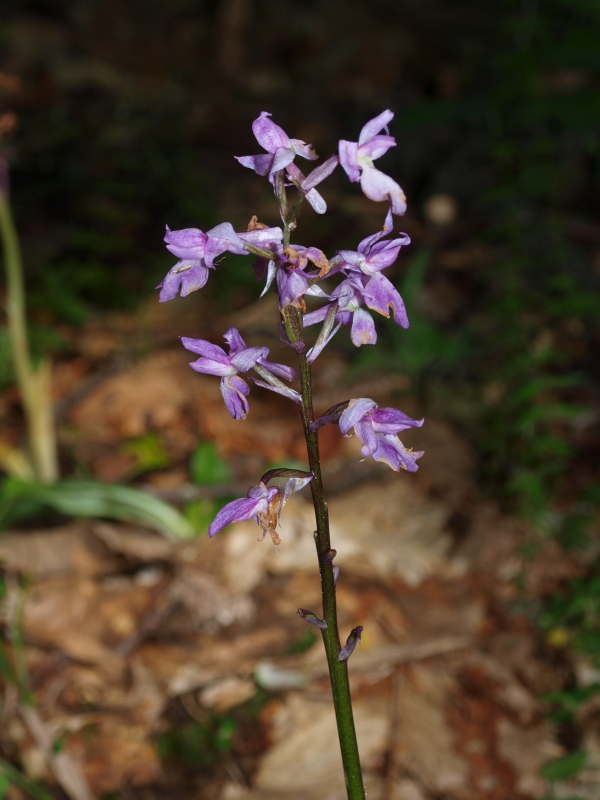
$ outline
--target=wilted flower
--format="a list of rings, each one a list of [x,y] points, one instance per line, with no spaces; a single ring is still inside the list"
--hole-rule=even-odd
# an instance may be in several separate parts
[[[267,487],[263,480],[248,490],[246,498],[242,498],[232,501],[220,510],[209,527],[208,533],[211,538],[226,526],[233,523],[253,519],[263,529],[263,534],[259,541],[263,540],[268,532],[275,546],[280,544],[280,538],[276,531],[282,509],[291,495],[305,486],[314,478],[311,474],[293,470],[281,470],[272,472],[287,473],[295,473],[287,482],[283,497],[278,487]],[[262,477],[267,478],[269,473]]]
[[[309,623],[322,630],[326,630],[328,626],[326,622],[311,611],[304,609],[298,609],[298,616],[304,619]]]
[[[280,308],[298,301],[301,297],[309,292],[309,279],[316,278],[321,278],[329,272],[329,263],[324,253],[316,247],[305,247],[297,245],[290,245],[281,252],[276,272],[277,288],[280,300]],[[308,273],[304,271],[310,262],[318,268],[317,272]]]
[[[380,131],[387,130],[388,123],[392,120],[394,115],[392,111],[386,110],[370,121],[362,128],[358,142],[339,140],[339,153],[340,163],[352,182],[360,181],[362,190],[367,197],[376,201],[388,200],[394,214],[403,215],[406,210],[406,198],[403,191],[394,180],[374,167],[373,161],[383,155],[391,147],[396,145],[395,138],[388,135],[380,135]]]
[[[355,649],[357,644],[361,642],[361,636],[364,629],[363,626],[358,626],[353,629],[347,639],[345,646],[340,651],[338,655],[338,661],[343,662],[347,661]]]
[[[339,426],[342,433],[347,436],[352,428],[362,443],[362,455],[366,457],[371,456],[378,461],[382,461],[396,471],[404,469],[413,473],[419,468],[415,461],[424,454],[405,447],[395,434],[411,427],[421,427],[424,420],[416,421],[400,411],[392,408],[379,409],[373,400],[366,398],[352,399],[339,418]]]

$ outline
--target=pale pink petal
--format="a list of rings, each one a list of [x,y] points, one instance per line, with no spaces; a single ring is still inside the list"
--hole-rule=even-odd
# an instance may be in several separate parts
[[[390,110],[386,110],[365,124],[361,131],[358,142],[359,147],[373,137],[386,127],[393,118],[395,114]]]
[[[375,201],[382,201],[387,200],[391,203],[392,213],[399,215],[405,214],[406,208],[406,198],[400,186],[391,178],[373,167],[364,167],[360,180],[362,190],[367,197]]]
[[[274,153],[278,148],[290,148],[290,140],[283,129],[267,118],[272,114],[263,111],[257,119],[253,122],[252,127],[253,132],[259,144],[269,153]]]

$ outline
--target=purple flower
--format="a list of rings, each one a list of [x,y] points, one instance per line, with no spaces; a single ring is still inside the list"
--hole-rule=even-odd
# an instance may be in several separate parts
[[[254,156],[235,157],[242,165],[251,169],[261,176],[268,175],[270,182],[274,184],[274,177],[275,173],[289,166],[297,155],[309,160],[314,160],[319,158],[311,146],[300,140],[290,139],[283,129],[267,118],[272,115],[264,110],[257,119],[253,122],[252,127],[255,136],[259,144],[268,152]]]
[[[180,291],[182,296],[204,287],[208,279],[209,269],[214,269],[214,259],[226,251],[242,255],[247,254],[242,238],[236,234],[231,224],[226,222],[218,225],[205,233],[199,229],[189,228],[171,232],[168,225],[164,240],[167,244],[167,249],[180,260],[169,272],[157,288],[161,289],[158,301],[163,302],[174,299]]]
[[[406,198],[403,191],[393,179],[376,169],[373,165],[373,161],[383,155],[391,147],[396,145],[395,139],[388,135],[381,135],[380,132],[385,129],[387,134],[387,125],[392,120],[394,115],[392,111],[386,110],[370,121],[362,128],[358,142],[351,142],[344,140],[339,141],[339,156],[341,165],[352,182],[360,181],[362,190],[367,197],[376,201],[389,200],[393,214],[403,215],[406,210]]]
[[[259,541],[263,540],[268,532],[274,544],[279,545],[281,540],[276,531],[282,509],[291,495],[305,486],[312,480],[312,475],[302,477],[294,477],[287,481],[283,497],[278,487],[268,487],[261,481],[255,486],[250,487],[245,498],[234,500],[222,508],[217,514],[209,527],[208,533],[211,538],[229,524],[252,519],[262,528],[263,534]]]
[[[190,365],[195,371],[221,377],[221,391],[228,411],[234,419],[245,419],[249,410],[248,400],[249,386],[239,375],[253,369],[262,377],[263,381],[252,379],[255,383],[299,402],[300,398],[299,393],[283,384],[276,375],[290,381],[296,379],[297,375],[291,367],[266,361],[269,349],[265,347],[247,347],[238,330],[232,327],[223,336],[229,346],[229,355],[220,347],[205,340],[182,337],[182,342],[185,348],[202,356]]]
[[[375,460],[384,462],[395,471],[403,469],[414,473],[418,468],[416,460],[424,454],[405,448],[396,435],[400,431],[413,427],[421,427],[424,420],[416,421],[400,411],[392,408],[379,409],[373,400],[365,398],[351,400],[339,419],[340,430],[347,437],[352,428],[362,443],[362,453],[364,457],[372,456]]]
[[[360,288],[360,293],[365,304],[371,309],[389,318],[391,308],[394,313],[394,320],[406,329],[409,325],[404,303],[398,292],[387,278],[380,272],[396,261],[401,247],[410,243],[408,235],[403,233],[396,239],[385,241],[379,240],[393,229],[392,213],[390,208],[381,231],[362,240],[357,251],[342,250],[337,253],[343,260],[340,268],[365,276]]]

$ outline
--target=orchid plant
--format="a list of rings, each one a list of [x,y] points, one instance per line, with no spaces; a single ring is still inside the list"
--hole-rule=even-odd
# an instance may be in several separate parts
[[[342,435],[359,437],[363,455],[385,463],[395,471],[416,472],[421,454],[405,447],[397,436],[401,431],[424,424],[393,408],[379,408],[371,398],[356,398],[340,402],[315,419],[313,409],[311,372],[313,364],[342,326],[349,326],[353,345],[376,344],[377,336],[372,310],[407,329],[409,323],[402,298],[382,271],[397,261],[401,248],[411,242],[405,232],[393,236],[394,217],[406,211],[405,195],[398,184],[372,164],[396,143],[386,127],[395,115],[388,109],[364,125],[356,142],[339,141],[339,152],[305,176],[294,162],[297,156],[311,161],[319,158],[310,144],[291,138],[263,111],[251,127],[264,153],[236,158],[241,165],[270,180],[279,209],[282,225],[270,227],[253,216],[246,231],[238,232],[226,221],[206,232],[193,228],[166,232],[167,249],[179,259],[159,285],[161,303],[205,287],[217,257],[225,253],[255,256],[254,269],[258,279],[266,280],[261,296],[272,289],[278,294],[281,340],[295,351],[298,369],[269,361],[267,347],[248,347],[234,326],[223,335],[229,351],[204,339],[181,338],[184,347],[200,357],[189,365],[198,372],[219,377],[225,406],[234,420],[245,419],[249,412],[250,384],[281,394],[299,407],[307,449],[309,470],[273,469],[264,474],[245,496],[222,507],[208,529],[211,537],[232,523],[253,519],[276,546],[282,542],[276,528],[287,499],[310,483],[316,519],[315,540],[322,587],[323,617],[303,608],[297,614],[322,632],[330,676],[348,798],[356,800],[365,796],[352,710],[347,661],[361,638],[362,625],[353,629],[342,647],[338,628],[335,587],[340,570],[333,564],[337,552],[332,547],[320,464],[318,430],[326,424],[338,425]],[[299,206],[305,199],[318,214],[326,213],[327,205],[316,187],[340,165],[352,182],[359,182],[366,197],[389,204],[382,229],[361,241],[355,250],[340,250],[329,259],[318,247],[290,243]],[[322,325],[311,345],[305,339],[305,328]],[[285,489],[268,485],[274,479],[285,479]],[[307,311],[306,297],[319,304],[315,311]],[[288,188],[297,190],[292,203],[288,199]]]

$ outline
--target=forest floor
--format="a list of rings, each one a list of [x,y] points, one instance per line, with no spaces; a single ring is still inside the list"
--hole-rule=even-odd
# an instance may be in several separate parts
[[[314,521],[308,498],[295,496],[283,512],[280,546],[258,541],[254,522],[238,524],[216,537],[174,541],[138,526],[104,520],[58,520],[0,534],[0,557],[6,585],[2,614],[22,683],[4,682],[1,751],[33,778],[74,799],[182,797],[201,800],[341,800],[345,795],[323,646],[296,612],[299,607],[320,611],[320,592],[312,534]],[[592,706],[584,708],[589,766],[573,783],[551,788],[539,775],[542,764],[569,751],[568,731],[550,723],[540,694],[564,687],[575,669],[581,682],[587,664],[572,662],[555,642],[544,640],[532,623],[542,598],[583,567],[551,541],[542,541],[532,561],[525,546],[535,535],[522,520],[502,513],[480,490],[474,453],[447,421],[430,418],[406,443],[426,451],[417,474],[398,474],[361,460],[355,439],[343,439],[335,426],[323,429],[322,444],[336,562],[341,569],[337,593],[342,638],[356,625],[364,626],[363,641],[348,663],[369,800],[518,800],[547,797],[599,797],[600,740]],[[179,300],[62,331],[70,355],[54,364],[54,382],[63,448],[97,480],[127,481],[136,461],[124,443],[155,436],[168,454],[168,465],[136,479],[147,490],[178,504],[195,499],[210,505],[212,489],[191,484],[188,459],[199,441],[213,442],[236,476],[229,496],[242,496],[268,466],[302,459],[300,424],[284,399],[253,389],[248,420],[233,422],[224,408],[216,379],[192,372],[173,332],[192,327],[192,305]],[[343,397],[373,395],[382,406],[403,392],[402,409],[421,415],[402,377],[375,377],[370,390],[346,379],[343,359],[325,354],[315,395],[318,412]],[[3,415],[18,424],[16,392],[11,388],[0,397]],[[26,796],[13,784],[6,795],[12,800]]]

